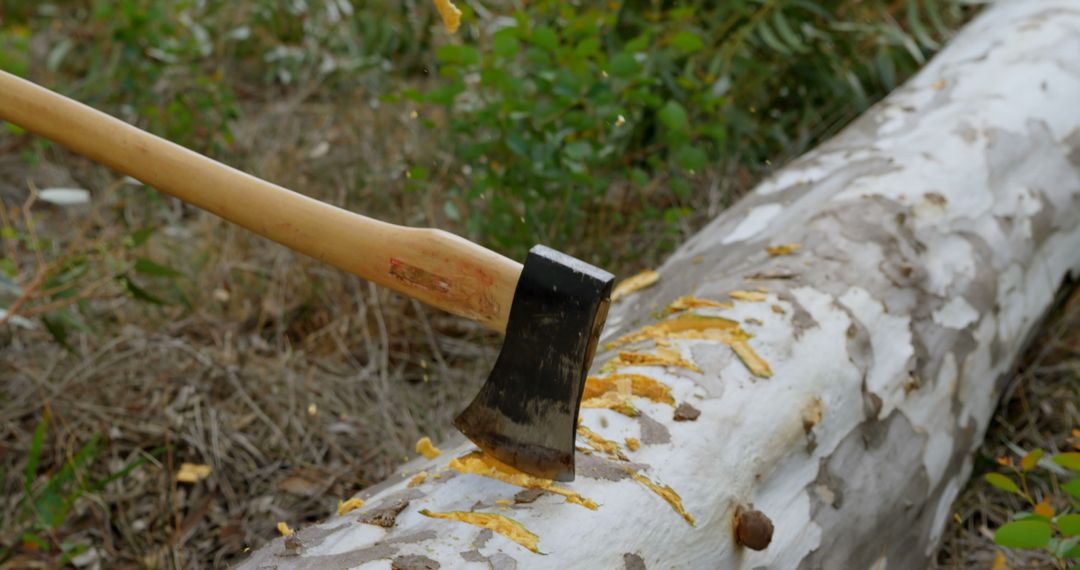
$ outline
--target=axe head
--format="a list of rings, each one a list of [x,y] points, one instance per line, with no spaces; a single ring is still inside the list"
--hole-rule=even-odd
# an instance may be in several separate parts
[[[584,384],[607,313],[614,276],[605,271],[539,244],[530,250],[515,290],[502,349],[488,379],[472,402],[455,420],[454,425],[482,449],[499,460],[532,475],[562,481],[573,480],[576,425]]]

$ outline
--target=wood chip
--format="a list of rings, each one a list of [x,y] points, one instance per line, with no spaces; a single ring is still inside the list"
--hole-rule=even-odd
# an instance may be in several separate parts
[[[212,471],[210,466],[202,464],[182,463],[180,468],[175,477],[178,482],[183,483],[193,484],[204,479],[210,475]]]
[[[337,510],[338,515],[341,516],[346,514],[352,511],[363,507],[365,503],[362,499],[356,498],[351,498],[345,501],[340,501],[339,499]]]
[[[449,466],[460,473],[477,475],[493,479],[519,487],[536,489],[563,496],[567,502],[578,504],[592,510],[598,509],[596,503],[581,496],[572,490],[555,485],[553,481],[530,475],[500,461],[481,451],[474,451],[459,458],[451,459]]]
[[[772,376],[772,372],[768,363],[763,359],[751,348],[747,342],[741,341],[731,345],[735,353],[740,359],[755,376],[764,378],[768,378]]]
[[[687,512],[682,504],[681,497],[669,486],[657,484],[639,473],[636,473],[628,470],[628,472],[634,480],[642,484],[655,493],[671,505],[673,509],[683,517],[693,528],[696,524],[694,517]]]
[[[282,521],[277,523],[277,529],[281,536],[288,537],[294,535],[294,531],[290,528],[286,522]]]
[[[428,477],[428,473],[425,471],[421,471],[411,478],[406,487],[414,487],[424,483]]]
[[[647,269],[620,282],[614,289],[611,296],[611,302],[617,302],[623,298],[635,292],[648,287],[658,282],[660,275],[655,270]]]
[[[639,439],[631,437],[627,437],[625,440],[626,447],[631,451],[637,451],[640,447],[641,444]]]
[[[442,19],[445,27],[449,33],[454,34],[459,29],[462,12],[449,0],[434,0],[434,4]]]
[[[691,314],[684,314],[641,329],[623,336],[605,345],[606,349],[613,349],[628,344],[644,340],[679,339],[702,340],[715,340],[728,344],[748,339],[749,335],[740,329],[738,322],[729,319],[718,317],[709,317]]]
[[[788,255],[801,248],[801,244],[797,243],[790,243],[781,245],[766,247],[767,251],[770,256],[781,256]]]
[[[714,308],[727,309],[732,308],[732,304],[730,303],[716,301],[689,296],[681,296],[667,306],[666,312],[671,313],[685,311],[700,308]]]
[[[535,553],[540,553],[537,547],[539,539],[538,535],[528,530],[520,523],[503,515],[494,513],[472,512],[455,511],[451,512],[434,512],[424,509],[419,512],[427,517],[459,521],[479,527],[489,529],[517,543]]]
[[[429,437],[423,436],[416,444],[415,451],[423,456],[427,459],[433,459],[441,455],[441,451],[433,445]]]
[[[767,294],[759,291],[748,291],[736,290],[729,293],[732,298],[738,300],[752,302],[762,302],[767,300]]]

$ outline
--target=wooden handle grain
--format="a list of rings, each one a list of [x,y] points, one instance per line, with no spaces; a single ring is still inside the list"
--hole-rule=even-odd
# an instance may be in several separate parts
[[[84,156],[304,254],[447,311],[472,319],[500,332],[504,331],[522,264],[441,230],[400,227],[356,214],[294,192],[242,172],[146,132],[96,110],[0,70],[0,118],[59,143]]]

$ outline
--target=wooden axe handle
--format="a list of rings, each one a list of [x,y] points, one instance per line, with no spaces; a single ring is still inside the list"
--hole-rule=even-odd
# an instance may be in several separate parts
[[[146,132],[96,110],[0,70],[0,118],[63,145],[73,151],[290,248],[434,306],[477,321],[494,330],[504,332],[522,264],[452,234],[439,230],[396,226],[338,208],[252,176]]]

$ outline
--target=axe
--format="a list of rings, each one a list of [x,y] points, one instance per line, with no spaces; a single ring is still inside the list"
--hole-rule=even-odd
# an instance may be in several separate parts
[[[523,265],[462,238],[440,230],[396,226],[341,209],[248,175],[13,75],[0,71],[0,118],[58,143],[84,156],[304,254],[505,334],[502,348],[488,379],[470,405],[456,419],[454,425],[485,452],[532,475],[559,480],[573,480],[576,425],[585,379],[608,308],[613,275],[541,244],[531,248]]]

